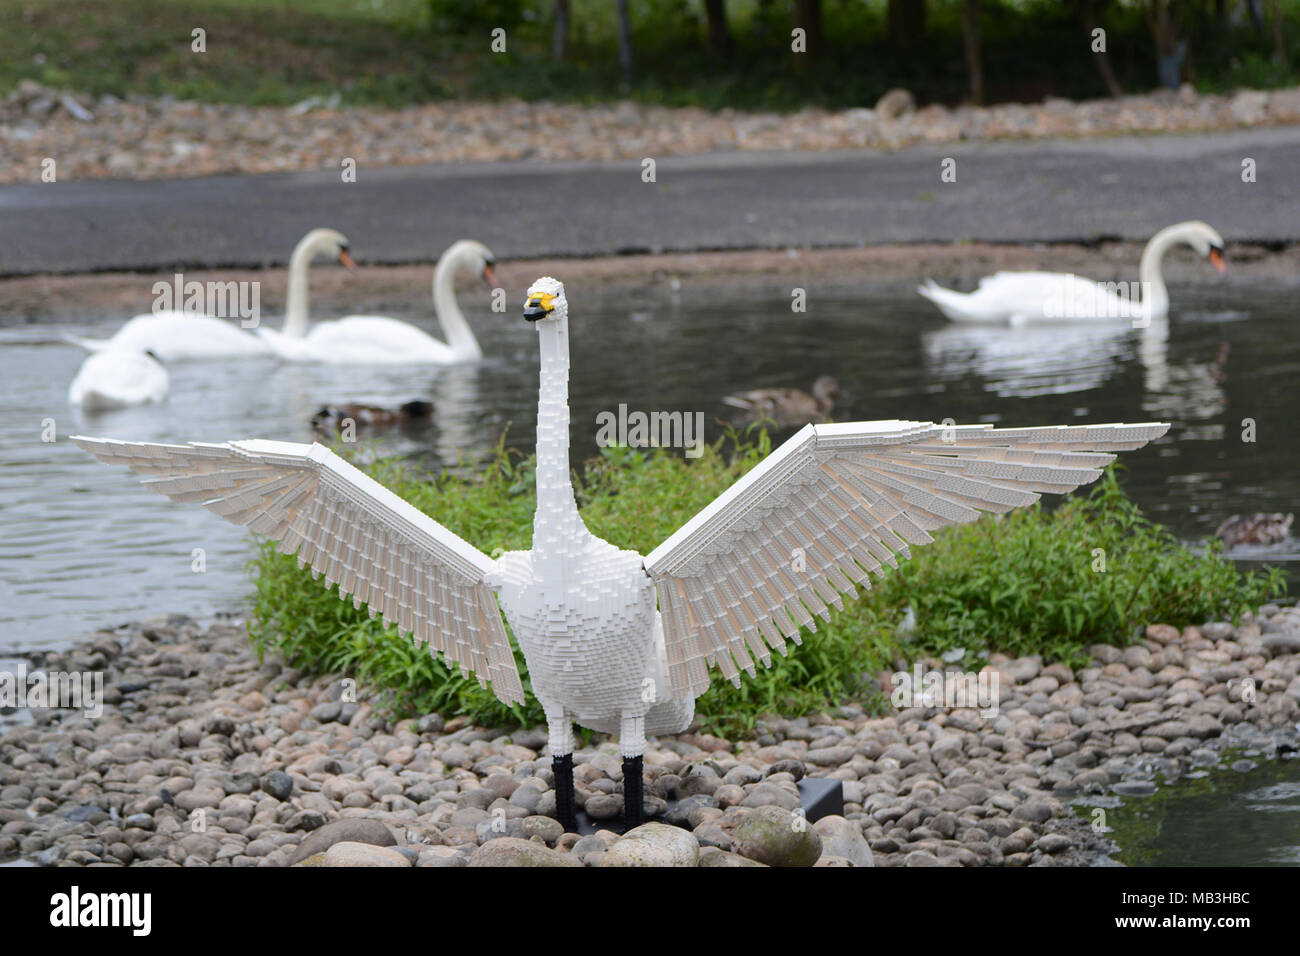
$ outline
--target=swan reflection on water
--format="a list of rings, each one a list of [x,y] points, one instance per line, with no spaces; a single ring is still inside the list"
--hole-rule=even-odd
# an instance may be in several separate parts
[[[1121,372],[1131,359],[1141,365],[1143,380],[1143,410],[1153,418],[1171,419],[1180,424],[1205,421],[1221,414],[1228,404],[1225,391],[1227,343],[1220,344],[1216,352],[1185,361],[1171,361],[1169,319],[1157,319],[1141,330],[1125,325],[1070,324],[1023,327],[952,325],[922,334],[925,359],[930,373],[942,382],[973,375],[985,379],[985,389],[1007,399],[1088,391],[1100,387]],[[1193,429],[1182,437],[1221,438],[1221,428]]]
[[[1130,350],[1128,340],[1131,330],[1123,326],[1075,325],[1022,327],[953,325],[922,334],[927,371],[940,380],[952,380],[973,375],[985,379],[985,389],[1003,397],[1028,397],[1084,391],[1100,387],[1119,370]]]

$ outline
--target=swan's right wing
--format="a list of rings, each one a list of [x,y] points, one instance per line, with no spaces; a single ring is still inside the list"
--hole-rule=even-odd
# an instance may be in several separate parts
[[[868,575],[911,555],[909,546],[931,542],[930,530],[976,519],[981,512],[1002,513],[1037,500],[1042,492],[1063,493],[1097,479],[1115,451],[1138,448],[1167,431],[1165,423],[1007,428],[937,425],[929,422],[879,421],[806,426],[644,558],[644,567],[656,584],[665,641],[671,695],[696,697],[709,686],[709,664],[738,685],[740,671],[755,673],[755,658],[767,667],[773,650],[785,655],[787,639],[799,643],[799,627],[815,628],[814,616],[829,618],[829,607],[842,608],[842,595],[855,595],[855,585],[869,586]]]
[[[521,681],[496,601],[482,579],[494,564],[490,558],[321,445],[263,441],[178,445],[140,443],[72,436],[74,443],[109,464],[122,464],[147,477],[144,484],[178,502],[197,502],[220,516],[280,542],[279,549],[324,575],[326,586],[338,582],[340,596],[352,594],[354,606],[368,604],[371,611],[459,665],[463,674],[473,672],[482,684],[490,680],[494,694],[507,705],[525,701]]]

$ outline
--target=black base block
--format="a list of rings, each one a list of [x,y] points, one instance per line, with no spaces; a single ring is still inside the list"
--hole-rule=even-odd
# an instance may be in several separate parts
[[[838,815],[842,816],[844,812],[844,803],[842,781],[834,778],[814,778],[806,777],[798,781],[797,785],[801,796],[801,804],[806,819],[810,824],[826,816]]]

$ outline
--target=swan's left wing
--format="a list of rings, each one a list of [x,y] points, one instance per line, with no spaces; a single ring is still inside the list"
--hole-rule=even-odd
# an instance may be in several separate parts
[[[279,549],[323,575],[327,586],[338,583],[340,595],[352,595],[354,607],[366,603],[371,611],[459,665],[462,673],[473,672],[481,684],[489,679],[494,694],[507,704],[524,702],[522,684],[496,601],[482,579],[495,563],[486,555],[323,446],[259,440],[181,445],[141,443],[71,436],[79,446],[107,463],[125,465],[146,477],[144,484],[178,502],[196,502],[227,520],[279,541]]]
[[[1115,451],[1139,448],[1169,428],[1164,423],[1008,428],[936,425],[928,422],[879,421],[806,426],[646,557],[644,566],[656,584],[667,649],[670,688],[674,696],[697,696],[708,687],[710,663],[738,685],[740,670],[754,674],[756,658],[769,667],[771,648],[785,655],[787,638],[798,644],[801,625],[815,630],[814,614],[828,620],[830,607],[842,608],[841,594],[856,595],[855,584],[869,585],[868,574],[910,556],[909,545],[931,542],[930,530],[976,519],[981,511],[1001,513],[1036,501],[1042,492],[1064,493],[1096,479]]]

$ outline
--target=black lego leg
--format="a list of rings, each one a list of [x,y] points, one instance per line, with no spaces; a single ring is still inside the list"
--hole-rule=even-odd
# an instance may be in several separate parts
[[[577,832],[573,761],[573,755],[571,753],[553,757],[553,771],[556,796],[556,817],[567,832]]]
[[[639,826],[644,822],[643,787],[643,755],[639,755],[632,757],[623,757],[623,780],[625,832]]]

